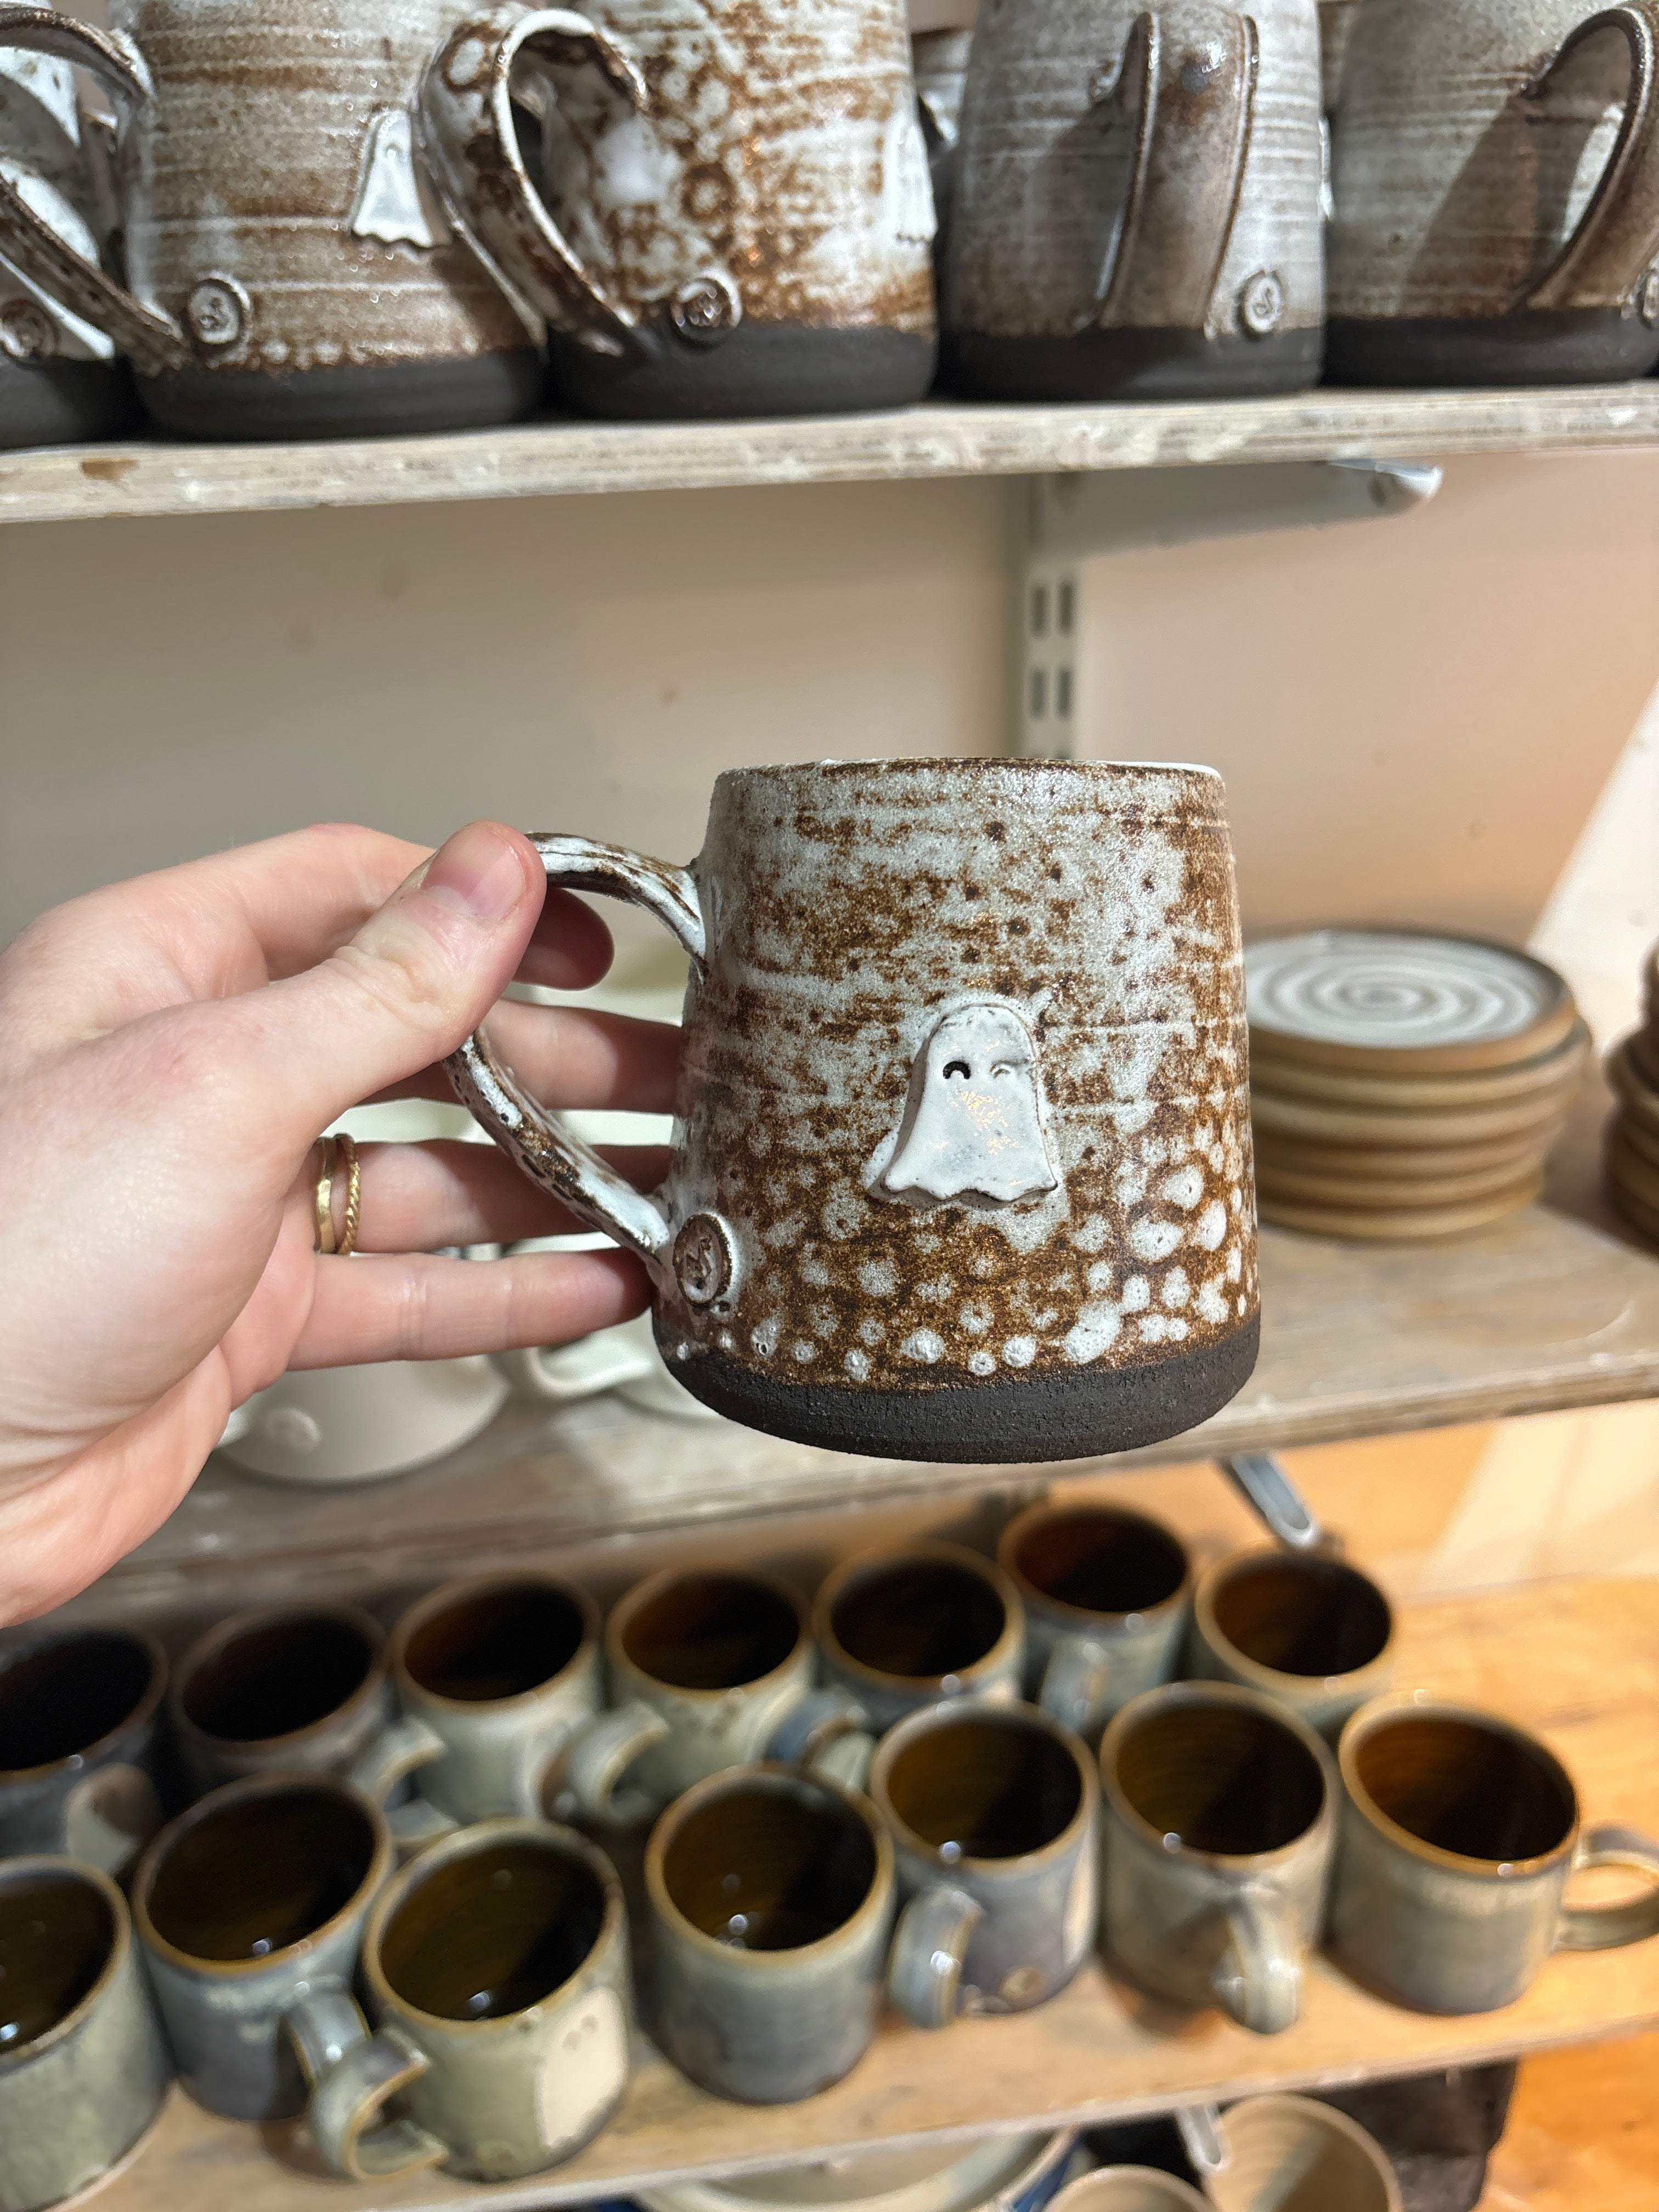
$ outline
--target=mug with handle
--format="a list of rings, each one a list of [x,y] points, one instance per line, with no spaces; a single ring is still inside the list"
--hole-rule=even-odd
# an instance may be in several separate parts
[[[1334,118],[1328,362],[1333,378],[1364,383],[1438,385],[1577,382],[1642,376],[1659,362],[1659,7],[1654,0],[1623,0],[1599,8],[1579,0],[1369,0],[1355,12],[1344,52],[1339,106]]]
[[[1152,9],[1127,0],[1054,10],[1035,0],[1006,0],[981,17],[969,63],[955,162],[943,306],[945,379],[975,397],[1037,399],[1187,397],[1299,390],[1318,381],[1323,308],[1320,46],[1316,0],[1255,0],[1238,10],[1211,0],[1170,0]]]
[[[1234,880],[1218,778],[1196,768],[963,760],[814,764],[729,772],[717,781],[703,854],[687,869],[570,836],[534,840],[551,880],[631,900],[659,916],[691,957],[673,1163],[661,1194],[637,1193],[529,1097],[477,1036],[448,1064],[459,1094],[509,1155],[581,1218],[642,1255],[655,1284],[655,1331],[677,1380],[719,1412],[785,1437],[849,1451],[951,1462],[1049,1462],[1153,1442],[1194,1424],[1231,1398],[1254,1366],[1259,1326],[1241,960]]]
[[[1217,2107],[1186,2108],[1176,2115],[1184,2148],[1216,2212],[1274,2212],[1291,2202],[1318,2207],[1318,2212],[1404,2212],[1400,2184],[1386,2153],[1370,2135],[1349,2116],[1319,2100],[1293,2095],[1269,2094],[1243,2100],[1224,2113]]]
[[[176,1668],[168,1701],[168,1718],[185,1772],[198,1792],[246,1776],[283,1771],[343,1774],[382,1735],[392,1720],[394,1702],[386,1665],[386,1639],[379,1623],[361,1607],[343,1601],[317,1601],[249,1607],[216,1623],[194,1642]]]
[[[1396,2002],[1433,2014],[1475,2014],[1509,2005],[1532,1984],[1552,1951],[1614,1948],[1659,1935],[1659,1841],[1613,1822],[1582,1828],[1576,1789],[1562,1764],[1540,1740],[1504,1717],[1479,1709],[1411,1696],[1378,1699],[1350,1719],[1338,1747],[1345,1795],[1328,1934],[1336,1958]],[[1647,1876],[1648,1887],[1627,1901],[1595,1905],[1566,1905],[1563,1894],[1574,1871],[1594,1867],[1620,1867]]]
[[[163,1821],[156,1764],[156,1738],[168,1678],[166,1655],[153,1637],[132,1628],[100,1628],[34,1631],[0,1647],[0,1856],[39,1853],[62,1855],[122,1876]]]

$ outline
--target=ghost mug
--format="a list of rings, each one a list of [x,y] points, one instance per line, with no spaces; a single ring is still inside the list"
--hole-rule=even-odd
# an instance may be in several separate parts
[[[654,1198],[635,1191],[533,1102],[477,1035],[448,1063],[459,1097],[531,1177],[645,1259],[655,1285],[655,1331],[672,1373],[696,1396],[732,1419],[801,1442],[916,1460],[1050,1462],[1146,1445],[1189,1428],[1225,1404],[1252,1371],[1259,1328],[1239,927],[1222,783],[1210,769],[1158,765],[954,760],[817,764],[730,771],[716,781],[702,852],[684,869],[572,836],[536,838],[550,879],[642,904],[674,933],[690,959],[674,1153],[667,1182]]]

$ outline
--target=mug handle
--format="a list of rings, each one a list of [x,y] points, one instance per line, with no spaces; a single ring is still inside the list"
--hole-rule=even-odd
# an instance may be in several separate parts
[[[1178,2108],[1174,2116],[1183,2150],[1200,2181],[1227,2171],[1232,2163],[1232,2152],[1220,2108],[1216,2105]]]
[[[1240,2026],[1265,2036],[1282,2033],[1295,2024],[1300,2014],[1304,1974],[1299,1949],[1280,1907],[1267,1899],[1243,1892],[1224,1907],[1229,1943],[1212,1977],[1212,1990],[1220,2008]]]
[[[528,1756],[520,1780],[520,1812],[527,1818],[544,1819],[550,1784],[555,1817],[563,1820],[575,1814],[610,1826],[628,1825],[648,1816],[653,1808],[641,1793],[618,1789],[628,1767],[643,1753],[664,1741],[671,1731],[666,1719],[641,1701],[635,1700],[598,1714],[560,1733],[555,1742]]]
[[[371,2033],[355,2000],[341,1986],[316,1990],[289,2010],[283,2021],[311,2089],[306,2115],[317,2147],[333,2173],[349,2180],[368,2181],[428,2170],[449,2157],[447,2145],[406,2119],[391,2119],[372,2128],[386,2101],[426,2072],[430,2061],[391,2027]]]
[[[10,183],[0,175],[0,253],[52,301],[104,333],[142,374],[153,374],[188,366],[194,358],[183,331],[171,318],[145,306],[97,265],[74,251],[27,204]],[[89,70],[129,113],[153,106],[155,89],[143,56],[129,40],[22,0],[6,0],[0,6],[0,45],[41,52]]]
[[[1607,1866],[1630,1869],[1650,1875],[1655,1886],[1641,1897],[1616,1905],[1562,1907],[1554,1946],[1555,1949],[1584,1951],[1621,1947],[1659,1934],[1659,1843],[1638,1832],[1614,1824],[1602,1824],[1589,1829],[1581,1838],[1574,1856],[1573,1872]]]
[[[537,9],[510,3],[472,15],[458,24],[427,63],[416,96],[417,126],[425,158],[453,222],[509,295],[529,306],[532,325],[548,324],[599,352],[616,356],[650,349],[630,313],[586,266],[556,225],[526,167],[512,114],[510,80],[520,58],[593,63],[613,88],[639,112],[647,108],[650,98],[643,76],[625,46],[586,16],[562,8]]]
[[[1621,125],[1611,155],[1571,238],[1550,270],[1518,304],[1523,310],[1560,311],[1628,308],[1633,289],[1659,250],[1659,88],[1655,84],[1659,59],[1659,0],[1623,0],[1581,21],[1527,88],[1527,98],[1539,100],[1547,94],[1553,80],[1583,42],[1610,28],[1623,33],[1631,51],[1631,82]]]
[[[605,1343],[592,1337],[576,1346],[539,1347],[491,1356],[496,1368],[515,1389],[556,1405],[581,1402],[627,1382],[639,1381],[653,1371],[655,1361],[640,1341]],[[586,1365],[576,1357],[562,1366],[560,1354],[586,1354]]]
[[[498,1145],[531,1179],[551,1193],[580,1218],[637,1254],[659,1273],[665,1272],[674,1233],[660,1206],[636,1190],[521,1088],[494,1055],[480,1030],[445,1063],[457,1096]],[[575,837],[532,835],[549,879],[574,890],[617,896],[653,912],[678,941],[701,973],[706,963],[706,939],[697,885],[692,873],[617,847]]]
[[[1281,1547],[1295,1553],[1321,1553],[1329,1556],[1342,1553],[1343,1539],[1322,1527],[1309,1502],[1301,1495],[1279,1455],[1269,1451],[1243,1452],[1224,1456],[1218,1463]]]
[[[1251,135],[1259,70],[1260,37],[1253,17],[1198,0],[1171,0],[1173,3],[1136,17],[1118,73],[1097,88],[1097,100],[1132,89],[1136,96],[1136,137],[1129,185],[1096,321],[1102,327],[1204,328],[1236,218]]]
[[[875,1737],[867,1732],[869,1716],[862,1705],[844,1690],[827,1689],[805,1693],[775,1728],[763,1753],[766,1759],[801,1767],[850,1790],[863,1791],[866,1787],[876,1747]]]
[[[418,1796],[397,1808],[388,1808],[385,1802],[393,1786],[441,1755],[447,1748],[441,1738],[420,1719],[406,1715],[388,1726],[352,1765],[347,1779],[381,1808],[401,1855],[410,1856],[460,1825],[450,1815]]]
[[[931,2030],[946,2027],[957,2017],[962,1973],[971,1935],[984,1916],[983,1908],[964,1891],[947,1885],[933,1885],[915,1894],[901,1913],[890,1948],[887,1979],[889,1997],[903,2017],[917,2027]]]
[[[1045,1668],[1037,1701],[1042,1710],[1080,1737],[1090,1735],[1111,1693],[1112,1655],[1108,1646],[1081,1634],[1066,1634],[1054,1644]]]

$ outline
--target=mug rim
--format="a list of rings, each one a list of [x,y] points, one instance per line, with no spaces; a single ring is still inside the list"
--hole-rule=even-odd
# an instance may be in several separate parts
[[[647,1899],[653,1914],[671,1927],[676,1936],[725,1961],[742,1961],[738,1971],[787,1972],[799,1961],[817,1958],[855,1941],[885,1913],[896,1881],[892,1838],[868,1798],[823,1774],[776,1761],[759,1761],[725,1769],[700,1781],[672,1802],[654,1824],[647,1845],[644,1872]],[[668,1844],[689,1816],[708,1801],[757,1784],[770,1796],[785,1785],[818,1793],[839,1805],[862,1824],[875,1849],[875,1867],[868,1889],[852,1913],[827,1934],[810,1943],[772,1951],[739,1949],[723,1943],[697,1927],[681,1910],[669,1892],[663,1868]]]
[[[1121,2162],[1092,2169],[1074,2178],[1051,2202],[1049,2212],[1064,2212],[1086,2202],[1092,2185],[1117,2179],[1151,2180],[1169,2191],[1170,2206],[1195,2208],[1195,2212],[1211,2212],[1210,2203],[1192,2185],[1166,2170],[1151,2168],[1137,2164]]]
[[[521,1571],[501,1570],[445,1582],[413,1600],[397,1619],[386,1645],[386,1665],[399,1695],[456,1713],[505,1713],[529,1707],[571,1680],[584,1660],[598,1658],[602,1632],[598,1605],[587,1591],[550,1571],[530,1568]],[[407,1648],[412,1636],[447,1608],[498,1589],[536,1587],[569,1601],[581,1621],[581,1636],[575,1650],[558,1670],[526,1689],[498,1698],[460,1699],[431,1689],[416,1679],[408,1667]]]
[[[1139,1510],[1091,1499],[1073,1504],[1048,1497],[1025,1507],[1006,1524],[999,1538],[997,1562],[1018,1589],[1029,1614],[1039,1609],[1060,1617],[1083,1632],[1120,1632],[1129,1620],[1157,1621],[1182,1608],[1194,1595],[1195,1575],[1191,1547],[1171,1524]],[[1182,1580],[1167,1598],[1124,1612],[1104,1612],[1078,1606],[1039,1589],[1021,1570],[1015,1559],[1019,1545],[1030,1530],[1048,1519],[1077,1519],[1092,1516],[1141,1525],[1172,1544],[1184,1562]]]
[[[1099,1776],[1103,1802],[1134,1840],[1155,1853],[1161,1864],[1200,1863],[1245,1871],[1270,1869],[1284,1863],[1334,1827],[1340,1792],[1339,1769],[1328,1747],[1300,1714],[1278,1704],[1260,1692],[1241,1685],[1200,1679],[1166,1683],[1143,1692],[1121,1709],[1106,1728],[1099,1750]],[[1204,1850],[1182,1842],[1174,1852],[1165,1849],[1163,1835],[1132,1805],[1116,1775],[1117,1753],[1124,1738],[1155,1704],[1158,1711],[1214,1703],[1251,1712],[1282,1728],[1313,1758],[1320,1777],[1322,1802],[1311,1820],[1284,1844],[1265,1850],[1243,1854]]]
[[[350,1601],[321,1599],[270,1603],[238,1610],[205,1629],[189,1646],[174,1673],[168,1696],[168,1717],[176,1730],[201,1744],[235,1755],[260,1754],[304,1740],[325,1723],[355,1714],[378,1694],[386,1678],[386,1637],[381,1625],[367,1609]],[[250,1738],[222,1736],[199,1725],[184,1705],[185,1685],[221,1645],[267,1622],[324,1617],[346,1622],[362,1635],[369,1655],[362,1681],[343,1699],[314,1720],[271,1736]]]
[[[35,1781],[68,1769],[73,1761],[90,1762],[128,1729],[151,1723],[170,1690],[170,1671],[164,1646],[147,1630],[121,1623],[90,1624],[47,1632],[10,1647],[5,1655],[14,1664],[35,1652],[91,1638],[111,1636],[126,1638],[143,1650],[149,1668],[146,1686],[126,1713],[92,1741],[56,1759],[28,1767],[0,1769],[0,1788]]]
[[[1194,1624],[1210,1646],[1247,1677],[1251,1686],[1291,1697],[1305,1696],[1320,1688],[1363,1684],[1368,1676],[1382,1673],[1395,1660],[1399,1634],[1398,1612],[1391,1598],[1374,1576],[1346,1559],[1318,1552],[1297,1553],[1272,1543],[1236,1548],[1213,1561],[1197,1579],[1193,1599]],[[1382,1604],[1388,1622],[1388,1634],[1379,1651],[1361,1665],[1338,1674],[1304,1674],[1269,1666],[1248,1656],[1221,1628],[1214,1614],[1217,1594],[1233,1574],[1270,1563],[1304,1568],[1332,1567],[1352,1575],[1368,1585]]]
[[[804,1648],[811,1659],[812,1630],[810,1611],[798,1589],[770,1569],[713,1565],[665,1566],[628,1587],[611,1606],[603,1630],[605,1657],[613,1672],[626,1668],[635,1680],[677,1698],[717,1702],[781,1684],[790,1670],[799,1664]],[[675,1584],[700,1579],[752,1583],[786,1601],[796,1620],[796,1638],[785,1657],[765,1673],[724,1687],[681,1686],[646,1671],[624,1648],[623,1638],[634,1618],[643,1606]]]
[[[1384,1840],[1420,1862],[1438,1869],[1498,1883],[1542,1873],[1572,1857],[1583,1821],[1577,1787],[1564,1763],[1538,1734],[1497,1711],[1457,1701],[1404,1692],[1373,1700],[1359,1708],[1343,1727],[1336,1754],[1346,1802]],[[1465,1855],[1425,1841],[1385,1814],[1359,1778],[1358,1764],[1360,1745],[1379,1729],[1409,1719],[1449,1721],[1510,1740],[1553,1771],[1565,1789],[1571,1815],[1561,1841],[1546,1853],[1503,1861]],[[1498,1874],[1500,1864],[1511,1869],[1506,1877]]]
[[[390,1829],[379,1807],[364,1793],[340,1777],[314,1771],[290,1768],[242,1777],[210,1791],[179,1813],[157,1832],[139,1860],[132,1877],[130,1901],[134,1927],[143,1948],[198,1976],[251,1978],[300,1957],[343,1929],[385,1884],[396,1862]],[[352,1895],[325,1920],[292,1943],[258,1957],[216,1960],[182,1949],[156,1930],[149,1911],[149,1892],[163,1855],[186,1831],[229,1802],[298,1790],[331,1793],[364,1817],[374,1844],[369,1864]]]
[[[1024,1604],[1018,1587],[999,1561],[947,1540],[920,1540],[867,1547],[839,1562],[821,1582],[811,1608],[811,1634],[818,1649],[834,1667],[880,1690],[898,1686],[908,1690],[942,1689],[947,1679],[967,1684],[1005,1662],[1023,1640],[1025,1623]],[[994,1590],[1004,1606],[1003,1628],[991,1646],[976,1659],[950,1674],[907,1675],[871,1667],[845,1650],[833,1626],[833,1612],[837,1601],[871,1570],[927,1559],[979,1574]]]
[[[601,1954],[626,1936],[625,1903],[621,1881],[610,1859],[586,1838],[562,1823],[503,1814],[462,1826],[418,1853],[383,1883],[368,1912],[360,1952],[361,1970],[377,2002],[389,2011],[445,2033],[454,2032],[473,2039],[497,2032],[514,2032],[528,2015],[559,2000]],[[591,1948],[564,1979],[529,2004],[495,2017],[464,2021],[428,2011],[410,2000],[392,1984],[381,1963],[380,1947],[391,1916],[424,1880],[442,1866],[502,1843],[523,1843],[568,1860],[575,1858],[599,1883],[604,1902],[601,1921]]]
[[[108,1953],[94,1980],[73,2007],[43,2033],[13,2051],[0,2051],[0,2075],[19,2070],[78,2028],[112,1984],[131,1950],[133,1934],[131,1916],[125,1899],[112,1879],[101,1868],[57,1854],[36,1853],[0,1861],[0,1890],[23,1875],[48,1875],[56,1880],[76,1881],[99,1892],[110,1914],[112,1937]]]
[[[1221,772],[1211,764],[1177,761],[1033,760],[1003,756],[934,755],[911,757],[887,755],[865,757],[823,757],[811,761],[744,765],[720,770],[715,783],[742,779],[793,779],[854,771],[866,778],[873,773],[962,772],[964,781],[991,769],[1018,781],[1030,781],[1058,773],[1063,780],[1088,781],[1132,776],[1190,775],[1203,778],[1221,787],[1225,782]]]
[[[1068,1854],[1098,1816],[1101,1787],[1094,1759],[1076,1734],[1039,1707],[1022,1703],[1003,1705],[981,1700],[951,1698],[906,1716],[879,1739],[866,1790],[884,1823],[890,1825],[901,1848],[948,1873],[969,1868],[979,1880],[1013,1879]],[[1070,1752],[1081,1781],[1078,1806],[1061,1832],[1040,1846],[1010,1858],[965,1855],[947,1863],[935,1847],[913,1830],[893,1807],[887,1789],[887,1776],[896,1757],[912,1740],[938,1727],[980,1724],[1003,1727],[1045,1735]]]

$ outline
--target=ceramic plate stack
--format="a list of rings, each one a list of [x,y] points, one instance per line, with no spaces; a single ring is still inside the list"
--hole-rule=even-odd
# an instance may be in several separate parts
[[[1645,963],[1645,1024],[1623,1041],[1608,1057],[1607,1069],[1620,1109],[1609,1128],[1606,1158],[1608,1193],[1618,1211],[1650,1240],[1659,1245],[1659,947],[1656,947]]]
[[[1328,930],[1255,944],[1245,952],[1257,1182],[1261,1219],[1298,1231],[1370,1241],[1407,1241],[1468,1234],[1530,1203],[1540,1192],[1544,1158],[1571,1109],[1587,1055],[1589,1036],[1563,978],[1530,957],[1486,941],[1407,932]]]

